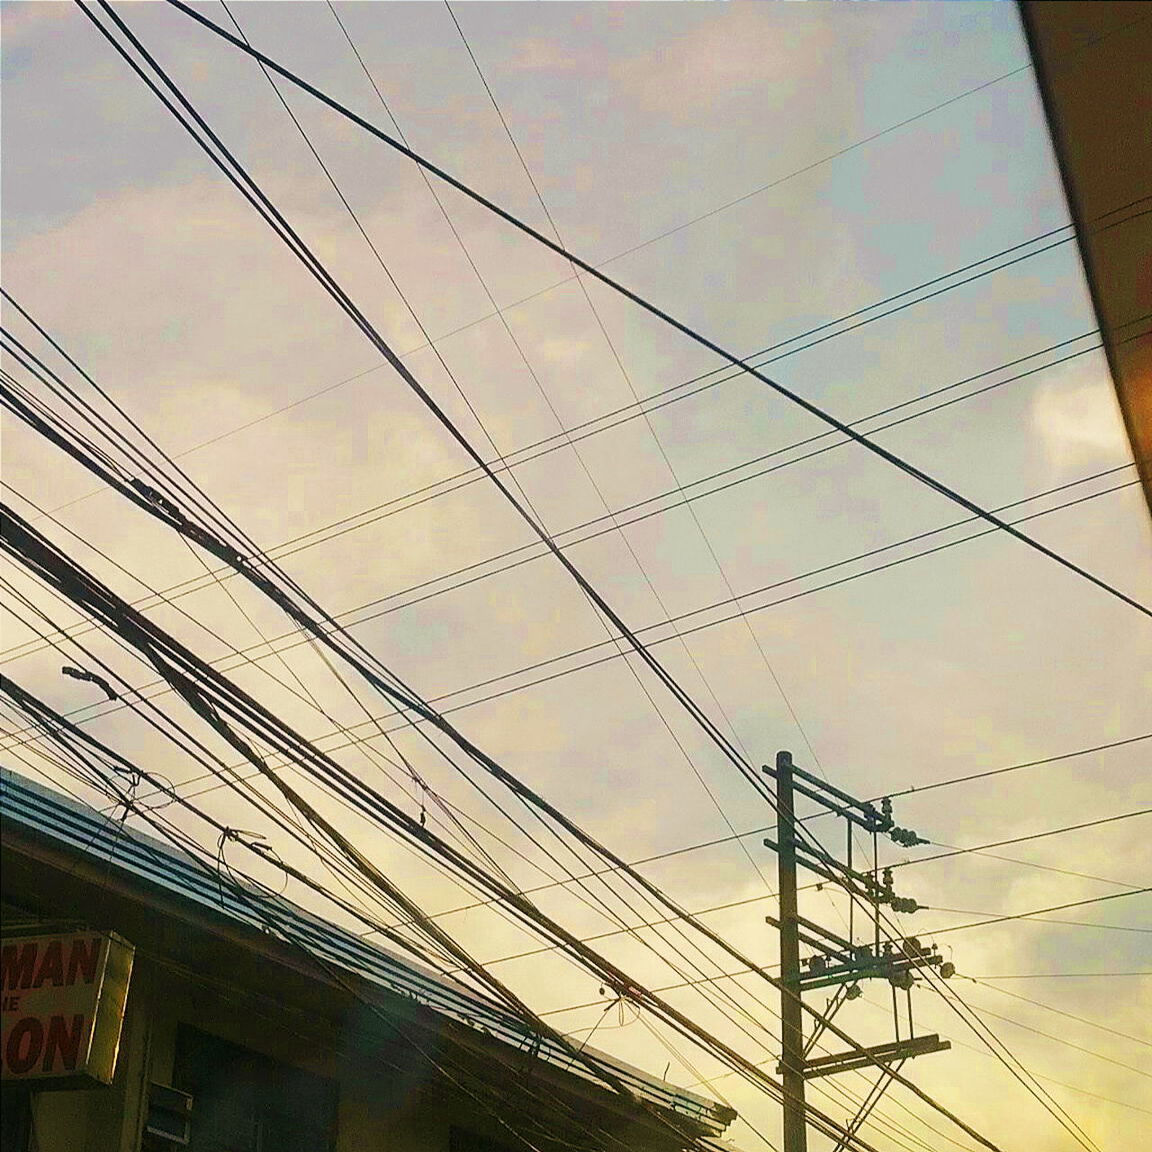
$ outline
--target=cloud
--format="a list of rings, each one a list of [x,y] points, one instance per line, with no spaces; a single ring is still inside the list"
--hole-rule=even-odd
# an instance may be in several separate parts
[[[66,0],[24,0],[18,3],[8,2],[0,5],[0,20],[2,20],[4,41],[8,47],[16,47],[27,39],[54,25],[74,12],[74,6]]]
[[[1104,467],[1130,457],[1131,452],[1103,359],[1090,366],[1072,365],[1054,373],[1034,395],[1031,416],[1045,458],[1054,471],[1061,473],[1069,471],[1081,472],[1094,467]]]
[[[516,46],[512,56],[505,66],[508,70],[524,72],[538,72],[551,74],[578,70],[586,61],[567,49],[559,42],[542,37],[530,37],[520,41]]]
[[[829,43],[817,24],[790,21],[787,34],[770,5],[736,4],[724,7],[722,13],[667,39],[654,50],[623,60],[617,68],[617,79],[622,89],[651,110],[679,118],[704,108],[711,110],[728,102],[753,95],[762,100],[766,90],[788,95],[816,71]]]

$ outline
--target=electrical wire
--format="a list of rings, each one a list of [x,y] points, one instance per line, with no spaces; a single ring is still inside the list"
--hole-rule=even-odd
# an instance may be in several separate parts
[[[58,556],[55,561],[50,562],[48,556],[43,554],[43,545],[36,546],[34,535],[30,535],[30,528],[19,520],[14,513],[9,516],[9,533],[4,542],[7,549],[11,552],[15,548],[19,556],[21,548],[28,552],[30,556],[38,556],[37,565],[40,570],[46,574],[50,572],[52,567],[59,564],[67,564],[66,558]],[[601,966],[601,974],[615,972],[614,981],[619,987],[635,988],[634,982],[629,982],[617,971],[608,966]],[[169,639],[165,644],[165,650],[170,654],[170,658],[179,656],[180,652],[179,646]],[[678,1020],[683,1024],[687,1023],[683,1018],[665,1005],[660,1005],[666,1019],[671,1015],[672,1020]],[[818,1127],[826,1126],[828,1122],[822,1119],[816,1112],[814,1121]],[[524,908],[523,902],[519,903],[509,894],[510,906]],[[226,700],[218,698],[215,702],[215,707],[228,707]],[[100,594],[102,598],[106,599],[112,595],[106,590]],[[424,837],[426,833],[417,834],[415,829],[409,825],[409,832]],[[149,633],[159,639],[159,635],[153,627]],[[735,1054],[726,1048],[722,1049],[733,1059]],[[272,729],[265,732],[264,738],[268,739],[272,734]],[[136,627],[144,627],[142,620],[137,619]],[[464,861],[456,861],[457,867],[464,867]],[[125,611],[128,606],[121,604],[120,611]],[[100,600],[95,600],[92,605],[97,608]],[[90,578],[87,578],[87,583],[95,587]],[[276,785],[285,791],[281,781]],[[205,719],[210,719],[209,713],[204,713]],[[559,931],[558,927],[553,924],[553,931]],[[127,616],[132,616],[131,611],[127,609]],[[773,1084],[770,1080],[764,1081],[760,1078],[764,1083]],[[477,874],[473,869],[471,874],[475,877]],[[115,621],[110,618],[110,622],[115,626]],[[68,565],[75,572],[74,565]],[[540,920],[538,912],[535,919]],[[299,803],[298,797],[293,803]],[[318,822],[318,826],[327,827]],[[585,956],[591,955],[584,951]],[[645,998],[651,1003],[650,997]],[[76,571],[77,576],[82,575]]]
[[[123,25],[122,22],[117,20],[117,22],[123,29]],[[114,20],[115,18],[115,14],[110,12],[110,10],[106,9],[106,11],[109,11],[111,15],[113,15]]]
[[[1053,1013],[1152,1049],[1152,1039],[1143,1038],[1110,1027],[1093,1020],[1071,1013],[1056,1007],[1003,989],[982,979],[957,973],[962,978],[981,987],[988,988],[1008,997]]]
[[[530,672],[595,652],[603,644],[592,644],[566,652],[435,697],[430,700],[445,714],[477,706],[608,662],[619,657],[612,655],[593,658],[562,670],[476,699],[466,699],[471,693],[502,681],[516,680]],[[947,532],[971,523],[971,519],[953,522],[823,565],[744,593],[741,598],[747,600]],[[751,612],[762,611],[884,571],[990,534],[992,530],[986,529],[864,570],[746,609]],[[1125,464],[1080,478],[1000,507],[1000,512],[1046,498],[1068,489],[1113,475],[1134,466]],[[1021,519],[1036,519],[1136,485],[1139,481],[1133,480],[1040,511]],[[730,602],[723,600],[678,615],[672,622],[676,627],[692,618],[712,613],[725,607]],[[691,631],[701,631],[727,623],[736,617],[728,615],[696,625]],[[353,621],[348,626],[362,625],[396,609],[386,609]],[[932,789],[936,785],[928,784],[892,793],[892,798]],[[295,631],[273,638],[272,643],[288,641],[287,648],[306,641],[293,639]],[[636,628],[637,636],[645,636],[658,629],[659,624]],[[361,613],[366,605],[339,614],[336,621]],[[646,642],[652,647],[676,638],[656,636]]]
[[[352,111],[250,45],[244,43],[180,0],[167,0],[173,6],[262,63],[401,154],[420,164],[425,170],[659,320],[738,369],[743,369],[778,395],[920,483],[1043,556],[1144,615],[1152,618],[1152,610],[1128,594],[1003,520],[938,479],[859,432],[818,405],[761,372],[751,364],[572,253],[530,225]],[[397,360],[393,365],[465,451],[483,468],[484,462],[447,417]],[[489,467],[484,471],[535,532],[544,534]],[[597,596],[597,604],[617,628],[627,635],[623,622]],[[583,581],[578,571],[559,554],[558,558],[577,582]],[[126,26],[106,4],[106,0],[98,0],[127,36]]]
[[[623,528],[671,511],[805,461],[848,442],[843,441],[760,470],[745,471],[794,450],[828,438],[828,432],[810,436],[697,479],[678,491],[674,489],[613,510],[613,518],[640,513],[618,525]],[[278,561],[377,523],[382,520],[457,491],[483,477],[472,469],[309,531],[267,549],[267,555]],[[859,418],[857,424],[885,416],[1079,341],[1092,333],[1084,333],[955,382],[928,391]],[[453,580],[491,564],[528,553],[523,564],[546,554],[528,543],[362,605],[349,612],[359,612]],[[1101,348],[1094,344],[883,426],[893,427],[1039,373]],[[613,529],[598,529],[608,517],[596,517],[560,531],[555,538],[566,547],[592,540]],[[166,597],[195,592],[208,585],[203,578],[190,578],[162,590]],[[510,463],[513,453],[504,458],[508,468],[532,461],[562,445],[555,445]],[[0,653],[5,658],[13,658],[36,650],[17,644]],[[210,570],[214,579],[226,581],[237,575],[229,566]],[[437,596],[462,585],[449,583],[432,594]],[[519,562],[487,573],[490,577],[519,566]],[[135,607],[149,607],[147,599],[134,602]],[[461,477],[465,479],[448,487],[438,487]],[[595,428],[585,435],[596,435],[605,428]],[[683,499],[663,504],[679,494]],[[721,485],[711,488],[705,486],[723,480]]]
[[[971,923],[925,930],[925,934],[935,936],[1012,921],[1025,920],[1052,912],[1100,903],[1113,900],[1152,893],[1152,887],[1145,887],[1127,891],[1117,892],[1013,914],[992,915],[987,919]],[[1152,933],[1152,928],[1140,928],[1110,925],[1088,925],[1099,928],[1122,928],[1120,930]],[[984,913],[963,912],[960,910],[937,908],[936,911],[962,912],[962,914],[989,915]],[[1046,921],[1050,923],[1064,923],[1061,921]]]

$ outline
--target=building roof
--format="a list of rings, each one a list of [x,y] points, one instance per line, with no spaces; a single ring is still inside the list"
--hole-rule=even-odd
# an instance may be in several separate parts
[[[1039,86],[1111,374],[1150,512],[1152,508],[1152,340],[1147,319],[1152,305],[1152,216],[1148,204],[1152,187],[1152,148],[1147,144],[1152,117],[1152,87],[1148,80],[1152,46],[1152,27],[1144,0],[1068,0],[1058,3],[1023,0],[1021,10]]]
[[[440,975],[376,945],[277,896],[254,886],[238,889],[222,883],[191,856],[6,768],[0,768],[0,812],[5,838],[13,831],[24,831],[117,871],[140,887],[155,889],[247,928],[267,933],[269,919],[285,928],[285,934],[306,947],[312,955],[392,995],[412,1001],[448,1019],[523,1051],[530,1050],[542,1060],[581,1079],[592,1079],[591,1073],[558,1045],[531,1032],[522,1021]],[[583,1050],[598,1057],[638,1098],[691,1119],[707,1132],[717,1136],[736,1116],[730,1108],[669,1084],[587,1046]]]

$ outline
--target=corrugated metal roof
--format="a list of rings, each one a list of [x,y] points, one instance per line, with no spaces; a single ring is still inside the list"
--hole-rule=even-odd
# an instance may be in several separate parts
[[[591,1075],[558,1046],[529,1032],[519,1020],[450,981],[261,889],[249,888],[240,895],[185,853],[8,769],[0,768],[0,818],[72,851],[108,863],[128,876],[248,927],[268,932],[265,915],[320,959],[364,979],[393,994],[404,997],[517,1048],[534,1052],[539,1058],[586,1080]],[[726,1107],[668,1084],[597,1051],[597,1055],[634,1092],[647,1101],[688,1116],[713,1133],[720,1133],[732,1117]]]

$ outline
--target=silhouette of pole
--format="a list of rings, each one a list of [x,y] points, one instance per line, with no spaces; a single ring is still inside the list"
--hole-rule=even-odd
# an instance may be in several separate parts
[[[779,751],[776,761],[777,838],[778,844],[779,935],[782,985],[781,989],[783,1112],[783,1152],[806,1152],[804,1045],[800,985],[799,938],[792,757],[788,751]]]

